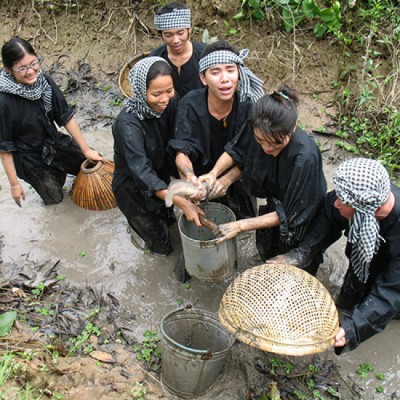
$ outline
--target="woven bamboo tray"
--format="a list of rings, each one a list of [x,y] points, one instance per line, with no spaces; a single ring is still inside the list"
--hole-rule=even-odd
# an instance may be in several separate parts
[[[128,98],[132,97],[132,93],[131,86],[128,80],[129,74],[130,71],[135,64],[140,60],[146,57],[150,54],[149,52],[145,52],[135,56],[128,62],[123,66],[120,72],[118,80],[119,87],[123,95],[127,98]]]
[[[236,339],[265,351],[279,354],[300,356],[321,353],[333,345],[335,336],[338,330],[338,314],[334,301],[326,289],[317,279],[301,269],[289,265],[275,264],[265,264],[250,269],[246,271],[233,281],[224,294],[220,304],[219,313],[219,319],[228,331],[236,335]]]
[[[76,177],[72,187],[71,194],[72,199],[75,204],[82,208],[95,211],[99,211],[108,210],[116,207],[117,205],[111,186],[114,169],[114,163],[104,163],[100,161],[93,165],[89,160],[85,160],[81,166],[80,171]]]

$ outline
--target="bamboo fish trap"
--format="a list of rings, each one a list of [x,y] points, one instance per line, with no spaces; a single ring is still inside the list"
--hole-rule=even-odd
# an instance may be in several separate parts
[[[82,164],[79,172],[72,186],[71,196],[74,203],[80,207],[85,209],[97,211],[109,210],[117,206],[115,198],[111,188],[112,179],[114,170],[114,163],[104,163],[100,161],[95,165],[91,164],[89,160],[85,160]]]
[[[294,266],[279,264],[265,264],[247,270],[232,282],[224,294],[220,304],[219,313],[219,320],[227,330],[236,335],[236,339],[265,351],[280,354],[298,356],[314,354],[324,351],[333,345],[335,336],[338,330],[338,313],[334,302],[327,290],[317,279],[306,272]]]
[[[150,54],[149,52],[145,52],[135,56],[128,62],[123,66],[120,72],[118,80],[119,87],[123,95],[127,98],[133,97],[132,96],[132,91],[131,86],[128,80],[129,75],[130,71],[135,64],[140,60],[146,57]]]

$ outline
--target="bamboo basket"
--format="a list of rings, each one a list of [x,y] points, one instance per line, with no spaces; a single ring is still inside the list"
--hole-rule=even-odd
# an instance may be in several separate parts
[[[116,207],[117,206],[115,198],[111,188],[112,179],[114,170],[114,163],[104,163],[100,161],[93,165],[89,160],[85,160],[82,164],[79,172],[72,186],[71,195],[73,202],[80,207],[88,210],[99,211],[108,210]]]
[[[124,65],[120,72],[118,80],[119,87],[123,95],[127,98],[128,98],[132,97],[132,93],[131,86],[128,80],[128,78],[130,71],[135,64],[140,60],[146,57],[150,54],[149,52],[145,52],[135,56],[128,62]]]
[[[300,356],[319,353],[324,351],[334,344],[334,338],[338,330],[338,314],[334,301],[326,289],[317,279],[306,272],[294,266],[279,264],[265,264],[247,270],[232,282],[224,294],[220,304],[219,313],[219,319],[226,329],[235,335],[238,340],[262,350],[274,353],[287,355]]]

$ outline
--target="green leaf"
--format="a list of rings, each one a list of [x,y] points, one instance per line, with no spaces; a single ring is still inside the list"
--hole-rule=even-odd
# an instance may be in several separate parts
[[[376,391],[379,393],[384,393],[384,388],[380,385],[379,384],[376,388]]]
[[[243,18],[244,16],[243,12],[241,11],[232,17],[234,20],[238,20]]]
[[[326,8],[328,9],[321,10],[319,14],[319,15],[323,22],[331,22],[335,20],[336,18],[336,13],[330,8]]]
[[[319,9],[314,0],[305,0],[303,3],[303,8],[305,16],[309,18],[313,18],[317,15],[319,14]]]
[[[4,313],[0,315],[0,337],[4,337],[5,336],[9,333],[14,322],[16,320],[17,314],[15,311],[10,311]]]

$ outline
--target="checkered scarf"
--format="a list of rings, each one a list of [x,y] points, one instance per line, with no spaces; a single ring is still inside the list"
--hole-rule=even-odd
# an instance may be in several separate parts
[[[244,65],[244,61],[249,52],[248,49],[242,49],[238,55],[228,50],[219,50],[208,54],[199,60],[199,72],[202,73],[208,69],[219,64],[236,64],[238,65],[240,81],[239,89],[240,99],[242,101],[249,97],[254,102],[255,102],[264,95],[263,85],[263,81],[258,77]]]
[[[31,101],[36,100],[42,98],[46,111],[49,112],[52,108],[52,88],[43,74],[41,70],[39,71],[37,81],[31,85],[18,83],[12,74],[2,69],[0,72],[0,92],[8,93],[19,96]]]
[[[135,113],[138,117],[141,120],[153,118],[160,118],[163,112],[157,112],[150,107],[147,102],[147,90],[146,85],[147,75],[150,68],[155,62],[159,61],[168,62],[164,59],[156,56],[147,57],[139,61],[134,65],[129,74],[128,80],[132,87],[133,97],[125,100],[124,104],[128,113]]]
[[[379,223],[375,215],[375,211],[388,200],[391,191],[389,175],[385,168],[378,161],[362,158],[355,158],[342,163],[337,170],[333,179],[335,186],[336,193],[341,202],[349,205],[355,209],[355,213],[350,222],[350,227],[348,241],[352,243],[351,260],[355,273],[361,282],[364,283],[368,280],[370,262],[379,249],[381,240],[385,240],[379,234]]]
[[[174,9],[173,11],[159,15],[156,14],[154,17],[154,26],[158,31],[162,31],[172,29],[176,29],[191,28],[191,9]]]

